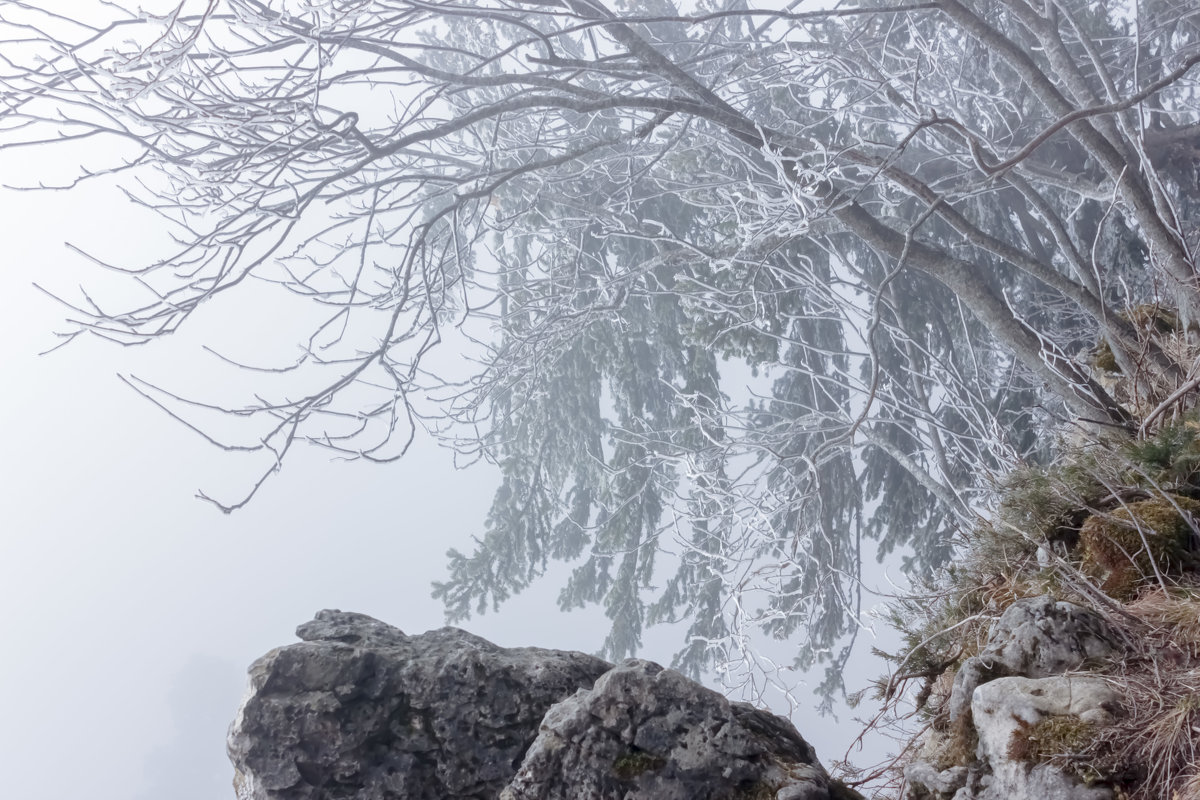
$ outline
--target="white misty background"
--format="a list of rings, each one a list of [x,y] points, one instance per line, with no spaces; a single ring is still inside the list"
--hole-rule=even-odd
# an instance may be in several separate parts
[[[197,489],[221,486],[236,490],[250,479],[236,458],[220,452],[133,393],[118,374],[151,375],[165,384],[199,383],[214,396],[242,388],[227,369],[229,386],[198,381],[194,371],[207,363],[199,343],[221,335],[223,316],[163,342],[127,349],[86,337],[50,354],[68,311],[34,286],[69,290],[82,283],[92,290],[104,278],[64,241],[97,252],[138,253],[128,246],[146,236],[145,223],[111,184],[99,182],[70,193],[0,191],[0,215],[6,231],[0,273],[0,363],[5,368],[0,413],[6,427],[0,498],[7,517],[0,541],[0,636],[7,645],[0,667],[0,750],[11,765],[7,795],[24,800],[214,800],[233,796],[223,738],[244,686],[244,669],[267,650],[294,641],[293,628],[324,607],[366,612],[413,634],[443,625],[442,607],[430,597],[430,581],[443,576],[447,548],[468,548],[489,507],[497,476],[485,465],[456,470],[451,453],[421,438],[407,458],[390,465],[331,462],[325,452],[298,451],[249,506],[228,516],[192,496]],[[499,644],[596,651],[609,625],[597,607],[561,614],[553,602],[569,568],[560,566],[496,613],[478,617],[463,626]],[[861,728],[843,708],[836,721],[818,718],[804,694],[793,719],[826,763],[842,757]],[[0,173],[5,184],[51,183],[67,175],[58,153],[33,151],[0,154]],[[678,631],[651,628],[642,656],[667,664],[677,644]],[[853,690],[881,670],[864,650],[846,681]],[[877,741],[854,758],[868,764],[882,756],[885,745]],[[786,662],[790,645],[782,642],[774,650]],[[778,711],[788,713],[785,699],[774,695]]]

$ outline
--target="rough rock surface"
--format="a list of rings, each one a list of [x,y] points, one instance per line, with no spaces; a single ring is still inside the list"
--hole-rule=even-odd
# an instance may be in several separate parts
[[[1120,707],[1120,698],[1102,677],[1059,676],[1036,679],[1016,677],[1001,678],[982,685],[975,691],[972,703],[972,715],[979,738],[979,755],[990,767],[990,773],[981,783],[980,791],[971,795],[979,800],[1010,800],[1016,798],[1035,800],[1109,800],[1113,795],[1112,789],[1101,786],[1088,787],[1051,764],[1031,764],[1013,756],[1014,739],[1047,717],[1068,717],[1100,725],[1109,722]]]
[[[324,610],[296,631],[303,642],[274,650],[251,665],[249,689],[230,731],[228,744],[239,800],[724,800],[848,800],[862,796],[829,779],[811,747],[786,720],[726,698],[658,665],[633,659],[618,667],[584,654],[530,648],[505,649],[451,627],[414,636],[360,614]]]
[[[926,749],[932,753],[942,749],[955,729],[968,731],[979,740],[972,764],[941,765],[918,759],[904,769],[914,797],[974,800],[1105,800],[1113,795],[1107,787],[1087,787],[1055,765],[1030,763],[1014,756],[1014,737],[1050,716],[1100,722],[1118,709],[1121,701],[1100,677],[1066,677],[1063,673],[1104,662],[1122,652],[1117,637],[1099,615],[1081,607],[1045,596],[1017,600],[994,624],[983,652],[966,660],[957,672],[948,705],[950,719],[957,723],[950,733],[932,733]]]
[[[912,789],[911,796],[924,797],[950,797],[967,784],[970,774],[968,766],[955,766],[940,770],[927,761],[917,760],[904,767],[904,776]]]
[[[517,769],[547,710],[555,703],[590,685],[612,665],[585,654],[528,648],[504,649],[463,631],[449,627],[413,637],[365,615],[324,610],[296,631],[303,642],[274,650],[250,667],[250,687],[231,729],[228,744],[240,800],[493,800]]]
[[[951,719],[956,719],[971,707],[974,690],[986,681],[1008,676],[1035,678],[1052,676],[1111,658],[1118,653],[1117,638],[1103,619],[1093,612],[1068,602],[1056,601],[1048,595],[1016,601],[1003,613],[990,632],[987,646],[980,654],[966,660],[956,675],[949,705]]]
[[[829,776],[817,760],[813,749],[786,720],[743,704],[735,704],[673,671],[645,661],[630,660],[606,673],[593,687],[555,705],[542,723],[541,731],[512,782],[500,795],[500,800],[732,800],[737,798],[783,800],[827,800],[831,797]]]

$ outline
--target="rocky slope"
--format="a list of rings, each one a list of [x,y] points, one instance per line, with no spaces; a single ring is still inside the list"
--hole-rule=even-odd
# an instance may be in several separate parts
[[[912,798],[952,798],[956,800],[1005,800],[1012,798],[1071,800],[1110,800],[1114,794],[1108,786],[1089,785],[1070,771],[1049,763],[1031,763],[1031,742],[1049,736],[1053,730],[1079,730],[1081,726],[1108,724],[1122,711],[1121,698],[1103,678],[1078,674],[1081,667],[1098,666],[1121,655],[1117,636],[1099,616],[1076,605],[1044,596],[1019,600],[1008,608],[993,627],[987,645],[980,653],[967,659],[957,671],[947,705],[950,725],[942,730],[934,729],[925,737],[920,755],[904,769]]]
[[[893,620],[907,635],[906,647],[894,657],[897,667],[882,687],[885,700],[897,704],[894,719],[917,720],[923,726],[904,771],[903,793],[912,800],[996,800],[1000,798],[1084,800],[1200,800],[1200,415],[1193,412],[1138,435],[1070,442],[1051,465],[1016,470],[1001,488],[1001,502],[992,519],[979,525],[944,576],[927,590],[936,602],[913,597]],[[906,697],[915,700],[916,716],[902,706]]]

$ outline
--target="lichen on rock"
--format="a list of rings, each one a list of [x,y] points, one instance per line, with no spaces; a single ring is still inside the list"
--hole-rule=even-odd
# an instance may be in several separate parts
[[[546,711],[557,701],[590,684],[612,665],[586,654],[529,648],[504,649],[462,630],[447,628],[413,636],[365,615],[324,610],[297,631],[303,642],[275,649],[250,666],[250,687],[229,734],[228,749],[236,770],[239,800],[478,800],[494,798],[514,772]]]
[[[617,667],[585,654],[531,648],[505,649],[453,627],[413,636],[364,615],[325,610],[297,630],[304,641],[271,651],[250,668],[250,688],[230,732],[228,747],[235,770],[238,800],[665,800],[860,800],[857,793],[831,780],[808,743],[787,720],[742,703],[734,703],[674,671],[646,661],[630,660]]]
[[[647,661],[630,659],[602,676],[591,690],[579,692],[554,706],[546,715],[538,735],[516,775],[500,795],[500,800],[574,800],[578,798],[621,798],[625,800],[777,800],[829,800],[831,787],[829,776],[817,760],[815,751],[786,720],[743,704],[734,703],[678,673]]]

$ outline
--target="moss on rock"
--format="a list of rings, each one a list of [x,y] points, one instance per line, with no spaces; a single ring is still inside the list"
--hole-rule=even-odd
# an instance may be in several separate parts
[[[617,777],[624,781],[632,781],[647,772],[661,769],[667,761],[663,758],[643,751],[634,751],[617,756],[613,764],[613,770]]]
[[[1082,752],[1095,737],[1096,729],[1094,725],[1076,717],[1066,716],[1046,716],[1033,725],[1021,724],[1013,734],[1008,747],[1008,755],[1011,759],[1035,764],[1048,761],[1055,757],[1070,756]]]
[[[1089,517],[1080,530],[1083,570],[1102,581],[1101,588],[1115,598],[1125,600],[1131,598],[1141,584],[1157,570],[1163,572],[1177,570],[1186,562],[1193,525],[1179,512],[1200,517],[1200,502],[1181,496],[1167,496],[1132,502],[1109,513]]]
[[[1109,756],[1098,752],[1094,745],[1098,730],[1096,725],[1073,716],[1046,716],[1033,725],[1023,724],[1013,733],[1008,750],[1009,758],[1033,765],[1050,763],[1058,765],[1087,785],[1108,781],[1112,776],[1116,766]]]

